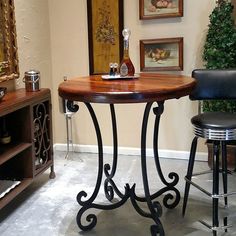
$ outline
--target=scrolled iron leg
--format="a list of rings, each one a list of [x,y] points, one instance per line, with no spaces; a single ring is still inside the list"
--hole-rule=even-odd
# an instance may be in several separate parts
[[[92,107],[89,103],[85,103],[88,110],[92,119],[95,129],[97,138],[98,148],[98,172],[95,189],[94,189],[93,193],[90,198],[87,198],[87,193],[84,191],[79,192],[77,196],[77,200],[81,208],[78,213],[76,218],[79,228],[83,230],[83,231],[87,231],[92,229],[96,226],[97,222],[97,217],[94,213],[89,213],[85,218],[87,224],[82,224],[82,217],[86,215],[87,210],[91,209],[110,210],[117,208],[121,206],[129,199],[131,194],[134,190],[133,191],[134,187],[130,188],[128,184],[125,187],[125,193],[123,194],[119,191],[112,179],[115,174],[116,170],[117,158],[117,151],[115,150],[114,158],[111,173],[109,173],[110,169],[110,165],[108,164],[103,165],[103,147],[101,134],[99,125],[94,111]],[[105,194],[108,200],[112,200],[114,196],[114,192],[121,196],[119,201],[109,205],[95,204],[94,202],[99,192],[102,182],[103,170],[107,178],[105,181]],[[117,148],[115,120],[114,119],[114,108],[111,104],[111,110],[113,118],[113,132],[115,129],[115,135],[114,140],[116,148]]]
[[[114,197],[114,193],[115,193],[121,198],[124,196],[119,190],[112,179],[114,176],[116,172],[117,165],[118,151],[118,144],[117,131],[116,118],[114,104],[110,104],[111,118],[112,122],[113,140],[113,158],[112,169],[110,165],[111,164],[105,164],[104,167],[104,171],[106,178],[104,184],[104,190],[106,198],[110,201],[112,201]]]
[[[153,109],[153,111],[156,117],[155,120],[153,138],[153,142],[154,156],[156,168],[158,174],[160,179],[165,186],[166,184],[166,191],[173,192],[174,192],[175,196],[171,193],[168,193],[163,199],[163,203],[166,208],[171,209],[175,208],[178,204],[180,200],[180,192],[174,187],[178,184],[179,180],[179,177],[177,173],[173,172],[169,173],[168,177],[173,180],[169,183],[165,178],[163,174],[162,169],[160,163],[158,149],[158,142],[160,118],[162,114],[164,111],[164,101],[157,102],[158,106]]]
[[[163,228],[161,224],[156,223],[156,225],[152,225],[150,228],[151,234],[153,236],[159,236],[157,235],[161,236],[165,236],[165,233]]]
[[[83,191],[78,194],[77,200],[78,202],[82,207],[79,211],[77,215],[77,223],[80,228],[84,231],[86,231],[90,230],[96,226],[97,221],[97,217],[96,215],[91,213],[86,216],[87,225],[83,225],[81,221],[82,216],[84,215],[87,210],[92,208],[96,209],[105,210],[112,210],[122,206],[124,204],[125,204],[130,197],[131,193],[131,192],[133,192],[134,185],[131,189],[130,186],[127,184],[126,183],[124,196],[121,200],[110,205],[106,205],[98,204],[93,203],[93,199],[91,197],[90,199],[86,201],[82,201],[83,196],[84,197],[87,197],[87,193],[86,193]]]
[[[159,218],[161,216],[162,210],[161,205],[156,201],[152,202],[149,186],[147,173],[146,156],[146,141],[147,127],[149,115],[152,104],[153,103],[147,103],[145,109],[143,119],[141,135],[141,163],[142,173],[143,183],[146,201],[151,214],[152,219],[153,219],[156,224],[151,226],[150,230],[152,235],[158,235],[165,236],[163,227]]]
[[[82,191],[78,194],[77,199],[78,202],[82,207],[79,212],[77,216],[77,223],[80,228],[85,231],[89,230],[96,226],[97,221],[97,217],[93,214],[89,214],[86,218],[88,225],[84,226],[81,221],[82,216],[84,212],[91,208],[92,208],[92,204],[95,199],[97,196],[101,185],[103,172],[103,147],[101,134],[98,122],[96,116],[92,107],[89,103],[85,103],[86,106],[89,111],[90,114],[95,128],[97,138],[98,146],[98,174],[95,188],[93,193],[91,197],[87,200],[82,201],[82,198],[86,198],[87,197],[87,193],[83,191]]]
[[[151,218],[154,220],[155,224],[151,226],[150,230],[152,235],[159,235],[164,236],[165,234],[162,224],[159,218],[161,217],[162,213],[162,208],[159,202],[155,200],[155,199],[163,194],[163,193],[168,192],[163,199],[163,203],[165,207],[171,209],[177,206],[180,200],[180,193],[175,187],[179,180],[178,174],[173,172],[169,173],[169,178],[173,180],[170,182],[166,181],[162,172],[162,171],[159,159],[158,148],[158,136],[160,117],[164,110],[164,103],[162,100],[161,102],[157,102],[158,106],[153,109],[154,113],[156,117],[155,121],[153,137],[153,142],[154,156],[157,173],[160,179],[165,186],[154,194],[150,194],[147,172],[146,157],[146,140],[148,120],[151,108],[153,104],[152,102],[146,104],[143,119],[141,135],[141,163],[143,182],[144,189],[145,195],[145,199],[140,198],[136,196],[136,200],[143,201],[147,202],[148,207],[150,211]],[[169,192],[174,192],[174,195]],[[169,202],[170,199],[173,202]]]
[[[91,207],[84,207],[80,209],[77,215],[76,222],[77,220],[77,224],[80,229],[84,231],[88,231],[92,229],[96,226],[97,222],[97,216],[94,214],[90,214],[86,216],[86,220],[88,223],[88,225],[83,225],[81,221],[81,219],[83,215],[83,213],[89,209]]]

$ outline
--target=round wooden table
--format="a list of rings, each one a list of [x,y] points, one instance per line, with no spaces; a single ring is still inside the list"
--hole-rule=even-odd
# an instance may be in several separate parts
[[[180,200],[180,194],[176,186],[179,180],[177,173],[171,172],[168,176],[170,180],[166,180],[162,172],[158,152],[158,133],[160,117],[164,110],[164,101],[170,99],[179,98],[190,94],[196,83],[194,79],[189,77],[178,75],[155,74],[148,73],[140,74],[140,78],[136,79],[103,80],[100,75],[75,78],[66,81],[60,84],[58,91],[60,96],[67,101],[67,106],[70,111],[76,112],[79,106],[74,104],[74,100],[85,103],[93,121],[96,132],[98,145],[98,174],[94,191],[92,195],[87,199],[87,193],[84,191],[79,192],[77,196],[78,203],[82,206],[77,215],[77,224],[84,231],[92,229],[96,225],[97,221],[96,215],[91,213],[86,216],[87,225],[82,224],[82,217],[87,210],[93,208],[97,209],[110,210],[121,206],[129,199],[137,212],[144,217],[152,218],[155,224],[150,227],[151,235],[165,235],[164,229],[160,220],[162,213],[162,206],[156,199],[163,194],[167,193],[163,198],[163,205],[167,208],[171,209],[176,207]],[[114,104],[122,104],[125,103],[146,103],[141,130],[141,163],[144,192],[144,197],[137,196],[135,192],[135,184],[131,186],[127,183],[124,187],[123,191],[119,189],[113,180],[116,172],[118,157],[118,145],[115,109]],[[109,104],[111,113],[111,123],[113,131],[113,143],[114,149],[112,166],[109,164],[103,164],[103,147],[101,133],[96,115],[92,107],[91,103],[102,103]],[[155,117],[153,140],[154,160],[158,176],[164,185],[161,189],[157,189],[156,193],[150,193],[149,187],[147,166],[146,163],[146,140],[148,120],[151,108],[155,104],[153,110]],[[104,189],[106,198],[112,203],[110,205],[106,205],[94,203],[102,183],[102,178],[105,174]],[[148,212],[143,210],[139,205],[140,202],[146,202],[149,210]],[[113,201],[116,196],[120,200]]]

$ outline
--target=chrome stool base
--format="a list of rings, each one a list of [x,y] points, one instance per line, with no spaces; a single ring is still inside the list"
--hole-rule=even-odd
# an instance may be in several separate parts
[[[212,198],[212,204],[213,208],[212,213],[212,226],[209,224],[201,220],[199,221],[208,228],[212,230],[214,236],[218,235],[216,231],[223,230],[226,232],[228,231],[226,230],[232,226],[228,224],[227,216],[223,218],[224,225],[219,227],[219,214],[218,212],[219,198],[224,198],[224,203],[227,208],[228,204],[228,196],[236,195],[236,192],[232,192],[228,193],[227,190],[227,175],[230,173],[227,168],[227,160],[226,141],[213,140],[213,169],[209,171],[197,173],[193,174],[193,170],[194,164],[197,145],[198,136],[195,136],[192,143],[188,168],[187,174],[185,177],[186,182],[185,189],[183,206],[183,210],[182,214],[185,215],[185,212],[189,193],[190,185],[192,185],[208,196]],[[196,182],[192,181],[192,177],[201,175],[213,172],[213,189],[211,193],[196,183]],[[223,193],[219,193],[219,173],[222,172],[223,182]],[[219,154],[221,150],[222,156],[222,170],[220,170],[219,165]]]
[[[199,190],[207,195],[212,198],[224,198],[228,196],[236,195],[236,191],[235,191],[228,193],[214,194],[214,195],[203,188],[202,187],[191,180],[188,179],[186,175],[185,177],[185,181],[189,183]],[[206,174],[214,172],[211,170],[207,171],[206,171],[192,174],[192,177],[197,176],[203,175]],[[232,172],[230,171],[228,171],[228,174],[232,174]]]

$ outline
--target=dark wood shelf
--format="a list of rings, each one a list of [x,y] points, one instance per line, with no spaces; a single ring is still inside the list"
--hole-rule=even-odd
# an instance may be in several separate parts
[[[32,143],[22,143],[18,142],[20,143],[13,143],[5,145],[0,148],[0,165],[2,165],[2,164],[18,154],[22,152],[27,149],[27,148],[32,147]]]
[[[19,89],[19,90],[8,92],[0,102],[0,117],[4,117],[8,131],[11,135],[12,140],[10,144],[0,144],[0,180],[12,180],[21,181],[20,185],[9,187],[9,193],[3,190],[8,187],[9,182],[2,182],[3,195],[0,200],[0,209],[2,208],[21,192],[31,184],[35,177],[40,175],[49,168],[51,168],[50,179],[55,177],[53,166],[52,122],[51,119],[51,95],[49,89],[41,89],[36,92],[28,92],[24,89]],[[35,132],[35,125],[36,119],[39,124],[39,133]],[[44,161],[38,170],[37,162],[42,159]],[[45,159],[44,153],[46,152],[47,159]],[[42,144],[47,143],[47,148]],[[40,134],[40,138],[36,136]],[[47,137],[47,141],[43,140]]]

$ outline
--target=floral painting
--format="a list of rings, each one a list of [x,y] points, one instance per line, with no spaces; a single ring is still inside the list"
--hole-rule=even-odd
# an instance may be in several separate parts
[[[183,68],[183,38],[167,38],[163,39],[143,40],[140,41],[140,54],[141,58],[140,59],[141,71],[149,71],[172,70],[182,70]]]
[[[114,62],[120,63],[121,58],[122,54],[122,44],[123,40],[121,35],[123,27],[123,0],[88,0],[88,24],[89,52],[90,70],[90,74],[105,74],[109,72],[109,63]]]
[[[110,8],[112,7],[106,2],[108,1],[103,1],[103,7],[98,9],[98,16],[99,14],[98,21],[98,25],[96,29],[96,41],[102,43],[106,43],[114,45],[117,43],[117,37],[116,37],[119,33],[117,28],[116,30],[113,24],[112,25],[111,15],[112,13]]]
[[[156,18],[173,17],[178,17],[183,16],[183,0],[140,0],[140,19],[152,19]]]
[[[4,61],[4,42],[2,33],[0,31],[0,62]]]
[[[0,64],[4,59],[4,44],[3,31],[3,27],[2,16],[0,16]]]

